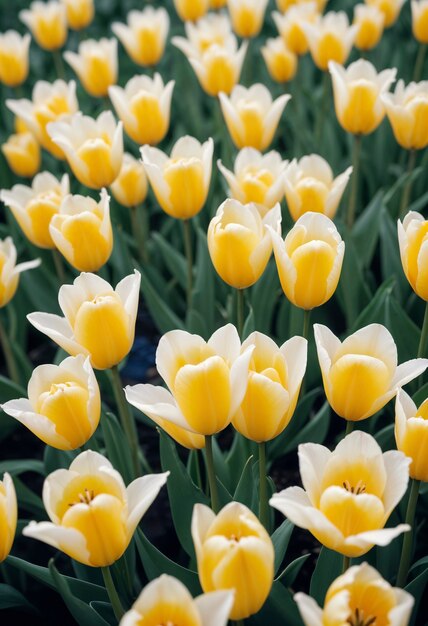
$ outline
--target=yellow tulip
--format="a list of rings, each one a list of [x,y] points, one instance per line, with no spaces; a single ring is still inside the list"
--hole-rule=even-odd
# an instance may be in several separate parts
[[[314,324],[314,332],[319,361],[323,379],[325,393],[332,408],[339,416],[351,421],[360,421],[368,418],[384,407],[396,394],[400,388],[424,372],[428,365],[428,359],[414,359],[397,366],[397,350],[394,340],[387,328],[379,324],[372,324],[361,329],[346,338],[342,343],[326,326]]]
[[[428,253],[428,221],[419,213],[411,211],[405,217],[402,223],[398,220],[398,236],[401,260],[404,273],[412,288],[419,297],[428,302],[428,269],[427,265]]]
[[[248,385],[245,397],[232,422],[236,430],[249,439],[259,443],[268,441],[278,436],[288,425],[296,407],[301,385],[306,368],[307,356],[307,340],[301,337],[294,337],[286,342],[279,348],[274,341],[262,333],[254,332],[242,343],[242,351],[246,350],[248,346],[255,345],[250,364]]]
[[[68,25],[72,30],[79,31],[89,26],[93,19],[95,11],[94,6],[94,0],[61,0],[66,9],[66,14]]]
[[[111,254],[113,246],[113,235],[109,208],[110,198],[105,189],[102,189],[99,204],[93,198],[76,195],[68,195],[62,202],[58,213],[53,216],[50,222],[49,231],[53,241],[59,251],[75,269],[81,272],[96,272],[107,262]]]
[[[209,8],[209,4],[210,0],[173,0],[174,5],[177,13],[181,20],[186,21],[196,21],[202,17],[206,14]]]
[[[140,160],[135,159],[132,155],[125,152],[121,169],[119,175],[111,186],[110,189],[115,199],[123,206],[130,208],[135,207],[144,202],[148,191],[148,182],[144,166]]]
[[[386,28],[390,27],[395,23],[398,18],[400,12],[405,0],[365,0],[366,4],[370,6],[376,6],[384,15],[384,24]]]
[[[50,0],[47,2],[41,2],[37,1],[31,3],[29,10],[23,10],[19,12],[19,18],[30,30],[35,40],[40,47],[46,50],[56,50],[60,48],[65,44],[67,37],[67,19],[65,6],[56,0]]]
[[[382,96],[382,100],[396,140],[402,147],[409,150],[413,149],[417,150],[425,148],[428,144],[428,81],[423,81],[418,83],[412,82],[405,88],[404,81],[399,80],[396,86],[394,93],[387,93]]]
[[[282,39],[287,49],[297,55],[304,55],[308,50],[308,41],[302,25],[307,22],[312,23],[317,19],[317,5],[313,2],[306,2],[293,5],[283,14],[276,12],[272,13],[273,20]]]
[[[17,251],[10,236],[5,239],[0,241],[0,309],[8,304],[15,294],[19,283],[19,274],[27,270],[32,269],[40,265],[40,259],[16,265]]]
[[[119,282],[115,291],[107,281],[94,274],[82,273],[75,279],[73,285],[64,285],[60,288],[58,298],[64,317],[48,313],[36,312],[26,316],[32,325],[50,338],[68,353],[74,356],[80,354],[90,356],[92,366],[97,369],[107,369],[119,364],[132,348],[134,337],[140,285],[140,274],[135,269],[134,274],[129,275]]]
[[[268,534],[255,515],[245,506],[237,502],[232,502],[224,507],[216,516],[210,508],[201,504],[196,504],[193,511],[191,531],[196,553],[199,579],[203,590],[207,592],[232,589],[236,592],[230,616],[232,620],[244,619],[258,612],[262,607],[270,592],[273,581],[274,569],[274,547]]]
[[[331,219],[335,217],[340,202],[352,172],[352,166],[333,179],[333,173],[327,161],[318,155],[313,154],[301,158],[298,162],[295,158],[285,170],[284,176],[286,201],[292,219],[296,221],[307,212],[322,213]]]
[[[276,0],[277,7],[280,12],[285,13],[291,8],[297,5],[305,4],[314,0]],[[323,12],[328,0],[316,0],[315,4],[318,10],[321,14]]]
[[[225,7],[227,4],[227,0],[210,0],[210,9],[216,10]]]
[[[14,540],[17,523],[17,501],[16,494],[12,479],[8,473],[4,473],[3,479],[0,483],[0,563],[6,559],[10,552]]]
[[[22,36],[16,31],[10,30],[0,34],[0,82],[10,87],[16,87],[22,84],[27,78],[29,69],[29,50],[31,38],[29,34]]]
[[[24,535],[44,542],[62,551],[79,562],[92,567],[104,567],[113,563],[121,557],[128,546],[141,519],[158,494],[161,488],[166,482],[169,473],[146,475],[135,480],[126,488],[121,476],[104,456],[92,451],[85,451],[76,457],[71,464],[69,470],[61,469],[53,472],[46,478],[43,488],[43,502],[51,522],[32,522],[22,530]]]
[[[333,452],[319,444],[308,443],[299,445],[299,466],[303,487],[290,487],[273,496],[270,501],[271,506],[279,510],[295,525],[308,530],[326,547],[349,557],[359,557],[366,553],[375,545],[385,546],[401,533],[410,530],[410,525],[402,524],[395,527],[384,528],[391,513],[406,492],[409,478],[408,468],[410,461],[402,452],[389,451],[384,454],[374,438],[369,434],[359,431],[355,431],[340,441]]]
[[[233,30],[239,37],[246,38],[252,38],[258,35],[262,27],[268,0],[228,0],[227,4],[232,23]]]
[[[1,190],[0,199],[9,207],[22,230],[31,243],[39,247],[54,249],[55,245],[49,231],[49,227],[52,217],[58,213],[62,201],[69,193],[69,180],[68,175],[64,174],[60,181],[48,172],[42,172],[35,177],[30,188],[23,185],[16,185],[10,190]]]
[[[273,101],[270,91],[263,85],[259,83],[252,86],[248,89],[240,85],[236,86],[229,97],[224,93],[219,94],[221,107],[225,121],[232,139],[237,148],[251,147],[264,152],[272,142],[283,111],[291,96],[283,95]]]
[[[296,306],[306,310],[310,310],[323,304],[331,298],[336,289],[340,276],[345,249],[345,245],[333,222],[327,216],[318,213],[308,212],[298,219],[294,226],[283,241],[280,235],[271,229],[271,233],[276,263],[282,288],[287,298]]]
[[[188,219],[200,212],[206,201],[210,184],[212,167],[212,159],[214,144],[211,138],[202,144],[193,137],[185,136],[177,141],[172,150],[169,158],[160,150],[146,146],[142,147],[141,152],[147,175],[158,202],[163,210],[169,215],[178,219]]]
[[[366,563],[362,563],[349,569],[332,583],[327,591],[323,610],[319,607],[314,599],[303,593],[297,593],[294,597],[297,604],[305,626],[336,626],[340,623],[361,626],[368,624],[382,624],[390,626],[408,626],[414,601],[413,597],[407,592],[399,588],[394,588],[373,568]]]
[[[15,134],[21,134],[25,133],[32,132],[23,119],[17,116],[15,116],[14,123]]]
[[[100,394],[96,378],[88,358],[79,355],[74,357],[68,357],[58,365],[41,365],[34,370],[28,385],[28,399],[24,398],[9,401],[2,405],[2,410],[20,422],[46,444],[61,450],[72,450],[84,445],[94,433],[98,425],[101,412]]]
[[[244,289],[254,284],[262,275],[272,254],[272,241],[269,233],[268,226],[280,233],[281,223],[281,209],[279,203],[269,210],[253,203],[242,204],[236,200],[228,199],[219,207],[208,228],[208,246],[211,259],[216,271],[226,283],[237,289]]]
[[[2,144],[1,149],[12,172],[18,176],[32,178],[39,171],[41,159],[39,144],[31,132],[10,135],[6,143]]]
[[[395,81],[396,69],[390,69],[384,70],[378,74],[375,67],[368,61],[360,59],[346,68],[332,61],[328,65],[333,84],[333,91],[336,115],[341,126],[347,131],[355,135],[370,134],[379,126],[385,115],[385,108],[381,99],[382,94],[386,93],[391,85]]]
[[[302,22],[302,28],[305,34],[313,60],[317,67],[323,71],[327,71],[329,62],[334,61],[342,65],[346,63],[350,53],[356,37],[358,29],[357,25],[350,26],[346,13],[342,11],[337,12],[330,12],[323,16],[319,16],[314,23]]]
[[[123,157],[123,141],[122,122],[117,123],[111,111],[103,111],[96,120],[79,112],[61,122],[49,124],[47,130],[53,142],[57,144],[64,153],[70,167],[77,179],[84,185],[93,189],[98,189],[110,186],[120,173]]]
[[[49,151],[53,156],[59,159],[65,159],[62,151],[51,139],[46,129],[48,123],[61,120],[77,112],[79,107],[76,96],[76,86],[74,80],[67,84],[62,80],[57,80],[52,83],[40,80],[36,83],[32,93],[32,99],[6,100],[7,107],[19,118],[25,123],[27,127],[34,135],[42,147]]]
[[[423,44],[428,44],[428,0],[411,0],[412,26],[413,34],[417,41]]]
[[[228,426],[239,407],[246,392],[249,362],[252,350],[251,346],[241,355],[241,345],[236,328],[229,324],[215,332],[207,343],[199,335],[193,335],[185,331],[177,330],[166,333],[160,340],[156,355],[156,365],[160,375],[170,390],[147,384],[126,388],[126,396],[131,403],[157,423],[162,420],[194,433],[207,436],[215,434]],[[199,445],[190,445],[183,443],[188,447],[203,447]],[[172,434],[174,438],[181,442],[179,438]]]
[[[428,400],[426,400],[418,407],[404,390],[400,389],[397,394],[395,408],[395,436],[397,448],[412,460],[409,469],[410,477],[416,480],[428,482]]]
[[[232,41],[236,43],[236,39],[233,34],[230,19],[227,14],[221,13],[217,14],[209,13],[195,23],[186,22],[185,27],[186,38],[179,37],[175,37],[171,40],[175,44],[181,42],[178,46],[190,59],[192,56],[197,58],[209,49],[211,46],[216,45],[223,47],[227,47]]]
[[[146,76],[136,76],[130,79],[124,88],[113,86],[109,88],[109,95],[116,113],[123,123],[125,131],[131,139],[140,145],[157,145],[165,136],[169,129],[171,102],[175,81],[171,81],[164,85],[161,75],[156,73],[153,78]]]
[[[144,67],[148,67],[156,65],[161,59],[164,53],[170,24],[168,13],[164,8],[155,9],[151,6],[147,6],[141,11],[130,11],[127,17],[127,25],[116,22],[112,24],[112,30],[121,42],[130,58],[136,63]]]
[[[89,94],[95,97],[103,97],[107,95],[109,87],[116,83],[118,74],[117,40],[103,38],[98,41],[90,39],[80,42],[77,53],[69,51],[64,52],[64,58],[76,73],[84,88]]]
[[[295,75],[297,71],[297,58],[296,54],[287,48],[282,37],[279,37],[275,39],[268,39],[265,46],[261,47],[261,52],[265,61],[267,68],[272,79],[279,83],[284,83],[290,81]]]
[[[354,9],[354,19],[353,24],[358,27],[358,29],[355,41],[355,47],[360,50],[367,51],[372,49],[377,46],[381,39],[384,31],[384,14],[376,5],[357,4]]]

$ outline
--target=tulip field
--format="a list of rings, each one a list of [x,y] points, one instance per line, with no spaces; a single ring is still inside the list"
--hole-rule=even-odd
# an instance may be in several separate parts
[[[70,626],[427,626],[428,539],[428,119],[428,0],[111,0],[0,1],[0,625]]]

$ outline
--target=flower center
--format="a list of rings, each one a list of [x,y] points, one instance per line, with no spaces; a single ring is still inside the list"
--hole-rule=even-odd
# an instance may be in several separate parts
[[[366,486],[361,479],[358,481],[355,486],[351,485],[349,481],[345,480],[342,484],[344,489],[353,494],[358,495],[359,495],[366,492]],[[359,623],[354,625],[357,626],[362,626],[364,625]],[[365,622],[364,626],[366,626]],[[358,609],[355,610],[358,611]]]
[[[74,502],[71,502],[67,505],[70,507],[80,503],[87,504],[89,505],[95,497],[95,491],[92,489],[85,488],[82,493],[81,491],[77,496],[78,500]]]
[[[373,626],[377,620],[376,616],[370,615],[365,616],[364,611],[356,607],[354,614],[348,618],[347,623],[351,626]]]

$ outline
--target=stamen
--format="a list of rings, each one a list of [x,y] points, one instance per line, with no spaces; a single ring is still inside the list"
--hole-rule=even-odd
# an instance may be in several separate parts
[[[353,616],[348,618],[347,623],[351,626],[373,626],[377,620],[376,616],[370,616],[364,617],[364,611],[361,611],[357,608],[356,608]]]
[[[366,492],[366,485],[364,484],[362,480],[359,480],[355,486],[356,487],[352,486],[348,480],[344,480],[342,484],[343,488],[353,494],[358,495],[362,494],[362,493]]]

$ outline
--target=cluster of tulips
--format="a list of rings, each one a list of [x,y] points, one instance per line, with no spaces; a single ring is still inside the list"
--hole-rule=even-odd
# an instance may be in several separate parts
[[[76,51],[59,52],[67,42],[68,29],[85,33],[97,14],[92,0],[35,1],[18,16],[32,34],[0,33],[0,81],[13,97],[5,99],[16,130],[1,147],[12,174],[33,180],[1,189],[0,198],[31,245],[51,251],[60,284],[58,302],[63,316],[48,312],[30,312],[28,322],[70,356],[34,368],[26,396],[2,402],[2,410],[30,430],[43,443],[60,451],[76,451],[70,464],[48,474],[43,485],[43,503],[50,521],[32,521],[22,529],[23,536],[40,540],[85,566],[101,569],[115,619],[120,625],[223,626],[230,620],[241,623],[262,610],[277,582],[278,534],[272,533],[275,508],[291,523],[310,532],[321,545],[343,557],[342,575],[332,580],[321,607],[310,595],[298,592],[293,597],[304,626],[408,626],[415,599],[405,588],[411,567],[416,509],[421,482],[428,482],[428,398],[418,404],[401,388],[412,381],[420,387],[428,362],[428,305],[416,357],[398,365],[397,345],[390,331],[382,324],[367,324],[340,340],[325,324],[310,324],[311,312],[329,301],[336,292],[346,256],[347,238],[361,209],[358,195],[362,137],[374,133],[387,116],[397,144],[408,153],[408,173],[402,195],[397,234],[402,269],[416,297],[428,304],[428,222],[420,212],[410,211],[417,152],[428,147],[428,81],[421,81],[428,38],[428,0],[411,0],[412,32],[419,45],[414,81],[405,86],[394,68],[380,71],[366,58],[345,65],[354,46],[366,56],[398,19],[404,0],[372,0],[356,5],[352,24],[344,11],[324,13],[326,2],[278,0],[272,18],[280,36],[267,40],[260,50],[271,79],[280,84],[298,80],[300,58],[308,52],[324,77],[324,101],[332,85],[336,121],[352,138],[352,165],[336,176],[327,160],[316,153],[286,160],[271,147],[290,96],[287,92],[274,99],[265,84],[239,85],[243,65],[254,53],[252,40],[262,33],[268,0],[173,0],[186,36],[172,36],[171,43],[186,56],[205,94],[218,101],[218,124],[225,143],[231,141],[238,151],[232,167],[225,152],[216,163],[228,189],[227,199],[212,211],[204,238],[215,273],[236,293],[236,312],[207,339],[180,327],[162,335],[156,351],[156,370],[166,386],[145,383],[123,387],[119,366],[133,349],[143,272],[149,257],[150,230],[145,203],[150,189],[166,220],[182,220],[186,260],[186,310],[191,311],[194,297],[193,241],[212,186],[215,139],[181,136],[167,153],[157,147],[170,133],[175,81],[165,82],[155,69],[165,54],[172,16],[164,7],[130,11],[126,23],[111,23],[111,38],[81,39]],[[202,595],[194,599],[184,583],[168,571],[154,577],[125,607],[110,567],[123,557],[137,536],[140,521],[163,487],[175,479],[172,472],[153,473],[139,440],[137,412],[195,457],[199,478],[204,474],[188,527]],[[268,476],[268,445],[286,431],[305,392],[308,346],[313,334],[326,401],[343,423],[345,432],[334,449],[304,440],[297,449],[301,483],[276,493]],[[303,312],[303,336],[293,336],[279,346],[267,333],[246,331],[245,297],[265,272],[273,254],[282,291],[288,301]],[[217,470],[219,447],[214,437],[232,425],[236,440],[251,441],[258,455],[258,478],[251,507],[228,495]],[[128,486],[97,436],[107,406],[96,371],[109,379],[131,463],[131,481]],[[135,271],[111,286],[106,268],[115,246],[116,228],[110,216],[111,197],[130,214]],[[17,249],[9,235],[0,242],[0,308],[9,306],[17,291],[21,273],[40,266],[40,258],[17,264]],[[17,495],[8,471],[0,484],[0,562],[7,561],[17,529]],[[58,76],[53,82],[36,81],[30,99],[18,94],[28,77],[31,35],[38,46],[53,56]],[[395,588],[362,558],[375,546],[385,547],[404,532]],[[396,449],[383,452],[377,438],[354,425],[373,416],[394,400]],[[0,316],[0,337],[10,378],[19,385],[20,378],[8,332]],[[63,59],[76,76],[98,114],[94,118],[80,110],[75,80],[65,81]],[[132,62],[142,68],[121,87],[118,39]],[[390,518],[410,487],[404,524]],[[315,139],[322,146],[327,108],[320,106]],[[345,226],[335,221],[344,193],[348,193]],[[283,239],[281,202],[285,199],[290,227]],[[47,154],[54,166],[39,171]]]

